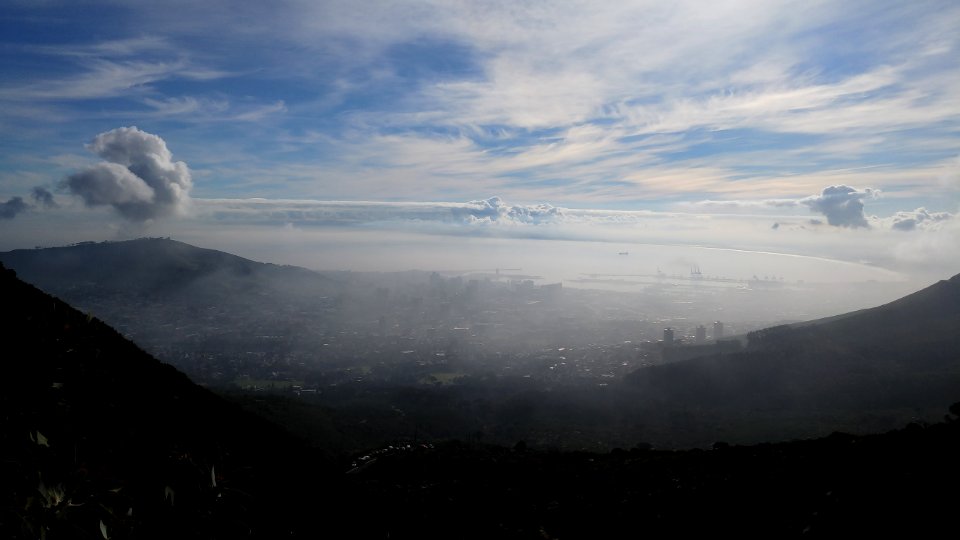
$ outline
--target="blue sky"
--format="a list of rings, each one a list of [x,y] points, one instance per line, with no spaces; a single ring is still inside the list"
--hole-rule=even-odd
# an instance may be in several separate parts
[[[329,229],[399,228],[455,237],[500,235],[703,245],[824,257],[881,267],[905,274],[959,272],[960,176],[960,5],[953,1],[442,2],[238,1],[7,1],[0,9],[0,214],[0,248],[147,233],[175,233],[217,244],[203,232],[237,227]],[[118,168],[132,165],[93,151],[98,136],[136,125],[138,130],[107,137],[117,145],[163,142],[170,154],[153,165],[162,172],[182,161],[188,169],[168,194],[170,177],[141,178]],[[400,205],[332,207],[329,201],[392,202]],[[34,188],[53,195],[45,205]]]

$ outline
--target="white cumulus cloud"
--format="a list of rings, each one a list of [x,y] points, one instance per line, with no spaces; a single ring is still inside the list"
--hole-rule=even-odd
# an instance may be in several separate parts
[[[837,185],[824,188],[821,194],[802,199],[798,202],[825,216],[829,225],[853,228],[863,227],[869,227],[864,211],[863,199],[876,197],[879,192],[869,188],[861,190],[845,185]]]
[[[72,193],[81,197],[88,206],[111,206],[125,218],[135,223],[182,213],[190,201],[189,192],[192,187],[191,173],[183,161],[174,161],[163,139],[156,135],[142,131],[135,127],[122,127],[98,135],[87,148],[105,160],[67,177],[62,184]]]

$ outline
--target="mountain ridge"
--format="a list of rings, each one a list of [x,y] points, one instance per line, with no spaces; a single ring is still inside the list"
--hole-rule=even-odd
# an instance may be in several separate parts
[[[960,312],[960,273],[952,277],[941,280],[915,292],[882,305],[824,318],[793,324],[792,327],[798,328],[810,326],[817,326],[834,322],[845,321],[862,316],[868,316],[875,317],[877,313],[899,310],[901,316],[926,304],[923,310],[929,310],[931,303],[939,304],[939,307],[952,310],[954,315]],[[912,319],[907,319],[908,324]]]
[[[895,301],[838,318],[768,328],[748,334],[748,344],[742,352],[718,354],[637,370],[627,377],[626,382],[643,399],[661,403],[678,402],[711,411],[776,411],[782,415],[822,419],[825,411],[853,415],[869,425],[864,415],[887,415],[891,418],[936,417],[943,402],[960,393],[960,276],[954,276]]]
[[[253,276],[259,273],[271,278],[279,274],[284,281],[314,280],[314,287],[332,278],[300,267],[259,262],[221,251],[196,246],[167,238],[141,238],[133,240],[100,242],[83,242],[67,246],[36,249],[21,249],[0,253],[0,262],[18,271],[20,276],[29,276],[32,283],[45,290],[55,291],[61,289],[64,274],[70,274],[74,282],[83,283],[102,281],[111,268],[122,268],[125,274],[109,276],[111,286],[124,292],[140,295],[146,293],[178,294],[200,279],[206,287],[213,284],[212,276],[240,278],[245,285],[254,286]]]

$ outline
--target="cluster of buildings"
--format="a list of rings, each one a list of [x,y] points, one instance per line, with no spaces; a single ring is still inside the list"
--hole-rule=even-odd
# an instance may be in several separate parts
[[[676,336],[674,328],[668,327],[663,330],[663,339],[657,344],[661,362],[672,362],[707,356],[711,356],[736,352],[741,350],[743,346],[742,340],[737,336],[726,338],[724,334],[724,324],[716,320],[713,324],[712,340],[708,341],[706,327],[702,324],[697,326],[694,331],[692,342]]]
[[[682,344],[682,339],[675,335],[675,330],[671,327],[663,329],[663,337],[662,341],[665,346],[673,346]],[[698,345],[703,345],[707,343],[707,329],[703,324],[696,327],[693,339],[694,343]],[[712,340],[718,341],[724,338],[724,324],[718,320],[713,323],[713,329]]]

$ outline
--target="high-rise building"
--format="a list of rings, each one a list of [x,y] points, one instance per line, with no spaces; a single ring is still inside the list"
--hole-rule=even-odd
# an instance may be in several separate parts
[[[666,328],[663,332],[663,341],[665,345],[672,345],[674,340],[674,332],[672,328]]]
[[[695,337],[695,344],[704,344],[706,341],[706,329],[704,325],[700,325],[696,328]]]
[[[713,336],[714,340],[718,340],[724,337],[724,326],[722,322],[716,321],[713,325]]]

